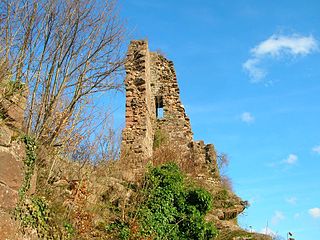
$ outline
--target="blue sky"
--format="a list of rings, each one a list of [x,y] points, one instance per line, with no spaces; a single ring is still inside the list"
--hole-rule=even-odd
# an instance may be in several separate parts
[[[316,0],[301,1],[293,0],[272,1],[268,0],[170,0],[120,0],[120,15],[126,19],[129,32],[129,39],[148,39],[150,48],[154,50],[160,49],[175,65],[183,103],[190,117],[195,139],[202,139],[209,143],[214,143],[217,150],[228,154],[231,163],[226,173],[232,178],[234,189],[238,195],[250,202],[251,206],[240,218],[241,226],[248,229],[250,225],[256,231],[260,232],[265,228],[284,237],[288,231],[293,232],[296,239],[303,240],[319,240],[320,228],[320,107],[320,1]],[[124,123],[123,108],[116,112],[115,119],[120,126]],[[120,102],[118,106],[123,106],[125,102]],[[123,96],[119,100],[124,101]]]

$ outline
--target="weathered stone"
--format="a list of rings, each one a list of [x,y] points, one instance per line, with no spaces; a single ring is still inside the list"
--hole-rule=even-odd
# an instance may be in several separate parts
[[[145,82],[145,79],[141,78],[137,78],[134,80],[134,84],[137,86],[144,84],[145,84],[146,80]]]
[[[0,96],[1,99],[0,104],[0,108],[4,115],[5,120],[1,122],[0,131],[0,239],[15,240],[26,239],[19,234],[19,224],[13,220],[11,214],[18,201],[18,191],[22,184],[24,173],[23,159],[25,158],[25,148],[23,143],[17,138],[23,130],[23,123],[24,111],[26,103],[26,97],[27,91],[21,92],[23,93],[18,92],[8,97]],[[27,238],[30,239],[38,239],[36,238]]]
[[[7,99],[3,99],[1,108],[5,109],[5,113],[7,122],[10,126],[14,127],[17,129],[22,129],[23,122],[24,118],[24,99],[23,101],[21,97],[21,103],[17,100],[16,99],[17,102],[12,101]]]
[[[0,210],[0,235],[1,239],[6,240],[26,240],[19,231],[18,228],[19,224],[15,221],[9,213]]]
[[[10,210],[14,208],[16,206],[18,199],[18,191],[14,190],[9,187],[5,185],[0,184],[0,209]]]
[[[0,146],[10,146],[11,140],[13,133],[13,131],[8,127],[4,125],[2,126],[0,126]]]
[[[3,151],[3,149],[0,149],[0,182],[1,182],[7,186],[14,190],[18,190],[22,183],[23,179],[23,164],[21,161],[17,161],[16,157],[10,152]]]
[[[217,216],[219,220],[224,220],[225,216],[224,212],[220,209],[215,209],[212,213],[215,215],[213,216]]]

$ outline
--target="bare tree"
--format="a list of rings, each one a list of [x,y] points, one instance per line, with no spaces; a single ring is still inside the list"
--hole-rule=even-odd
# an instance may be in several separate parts
[[[94,116],[88,111],[88,106],[92,105],[92,100],[98,93],[120,89],[122,85],[119,81],[118,73],[122,70],[123,58],[121,49],[124,41],[124,27],[117,14],[115,0],[109,0],[104,1],[83,0],[0,0],[0,66],[10,68],[11,79],[26,84],[29,94],[26,116],[26,130],[44,143],[50,145],[69,140],[92,122],[83,120]]]
[[[221,154],[217,154],[217,165],[220,172],[225,170],[225,168],[227,168],[229,164],[229,158],[227,154],[225,153],[219,153]]]
[[[229,158],[227,154],[225,153],[219,153],[221,154],[217,154],[217,165],[220,173],[222,186],[227,189],[232,190],[232,182],[231,178],[226,175],[226,170],[229,164]]]

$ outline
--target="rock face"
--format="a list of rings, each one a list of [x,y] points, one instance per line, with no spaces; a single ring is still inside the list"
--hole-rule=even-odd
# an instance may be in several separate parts
[[[217,157],[213,144],[206,144],[202,141],[194,141],[190,123],[190,120],[187,115],[180,99],[180,94],[173,62],[167,59],[158,53],[149,51],[147,41],[132,41],[129,46],[127,55],[125,84],[126,88],[126,125],[122,137],[122,144],[121,149],[122,159],[129,161],[133,161],[135,165],[135,170],[145,164],[144,159],[150,159],[155,154],[157,145],[165,139],[172,147],[177,149],[181,155],[185,165],[192,165],[192,176],[194,177],[212,193],[215,198],[219,198],[220,189],[223,189],[219,172],[217,165]],[[243,202],[231,190],[227,190],[227,199],[217,199],[217,202],[224,202],[228,201],[228,204],[222,203],[214,208],[216,210],[209,215],[210,220],[217,222],[216,226],[222,229],[238,229],[236,222],[236,218],[245,208]]]
[[[15,223],[11,218],[11,214],[15,207],[18,201],[18,191],[23,181],[24,175],[23,168],[24,166],[23,161],[25,157],[25,153],[24,144],[18,139],[22,128],[24,111],[25,108],[26,98],[21,92],[13,93],[9,96],[4,96],[4,88],[0,90],[0,168],[0,233],[1,239],[22,239],[19,238]]]

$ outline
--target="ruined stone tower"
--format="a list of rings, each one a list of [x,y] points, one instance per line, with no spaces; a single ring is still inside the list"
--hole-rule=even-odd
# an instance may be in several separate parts
[[[152,156],[155,132],[160,129],[165,130],[169,135],[170,141],[175,142],[178,144],[187,146],[192,140],[192,133],[189,119],[180,100],[179,93],[179,89],[174,68],[173,63],[157,53],[149,51],[147,41],[132,41],[129,47],[127,58],[126,70],[127,76],[125,81],[126,91],[126,126],[123,135],[123,147],[137,155],[145,157]]]
[[[159,53],[149,51],[148,45],[147,41],[132,41],[129,46],[127,56],[125,85],[126,87],[126,125],[123,132],[122,145],[122,152],[133,154],[136,158],[147,158],[152,156],[154,143],[157,133],[161,132],[165,132],[169,141],[173,146],[178,147],[185,153],[191,153],[195,156],[194,161],[204,163],[208,161],[213,162],[216,157],[212,144],[206,145],[202,141],[194,142],[191,128],[190,121],[181,102],[179,94],[180,94],[173,62],[168,60]]]
[[[182,163],[186,163],[191,166],[190,174],[216,198],[224,188],[217,165],[217,157],[213,144],[206,144],[202,141],[194,141],[189,118],[187,116],[179,95],[179,89],[173,63],[160,54],[155,52],[150,52],[147,41],[131,41],[127,54],[125,88],[126,86],[126,125],[122,135],[122,144],[121,149],[122,159],[129,164],[127,169],[131,172],[139,172],[139,169],[143,169],[146,159],[152,159],[157,150],[155,148],[155,143],[160,132],[165,134],[171,148],[178,149]],[[233,192],[228,190],[228,196],[227,200],[215,199],[216,206],[214,211],[210,214],[209,219],[215,222],[216,226],[221,229],[238,229],[236,222],[237,215],[243,211],[245,206],[239,197],[236,196]],[[177,159],[169,159],[173,162]],[[229,205],[233,207],[224,207]]]

